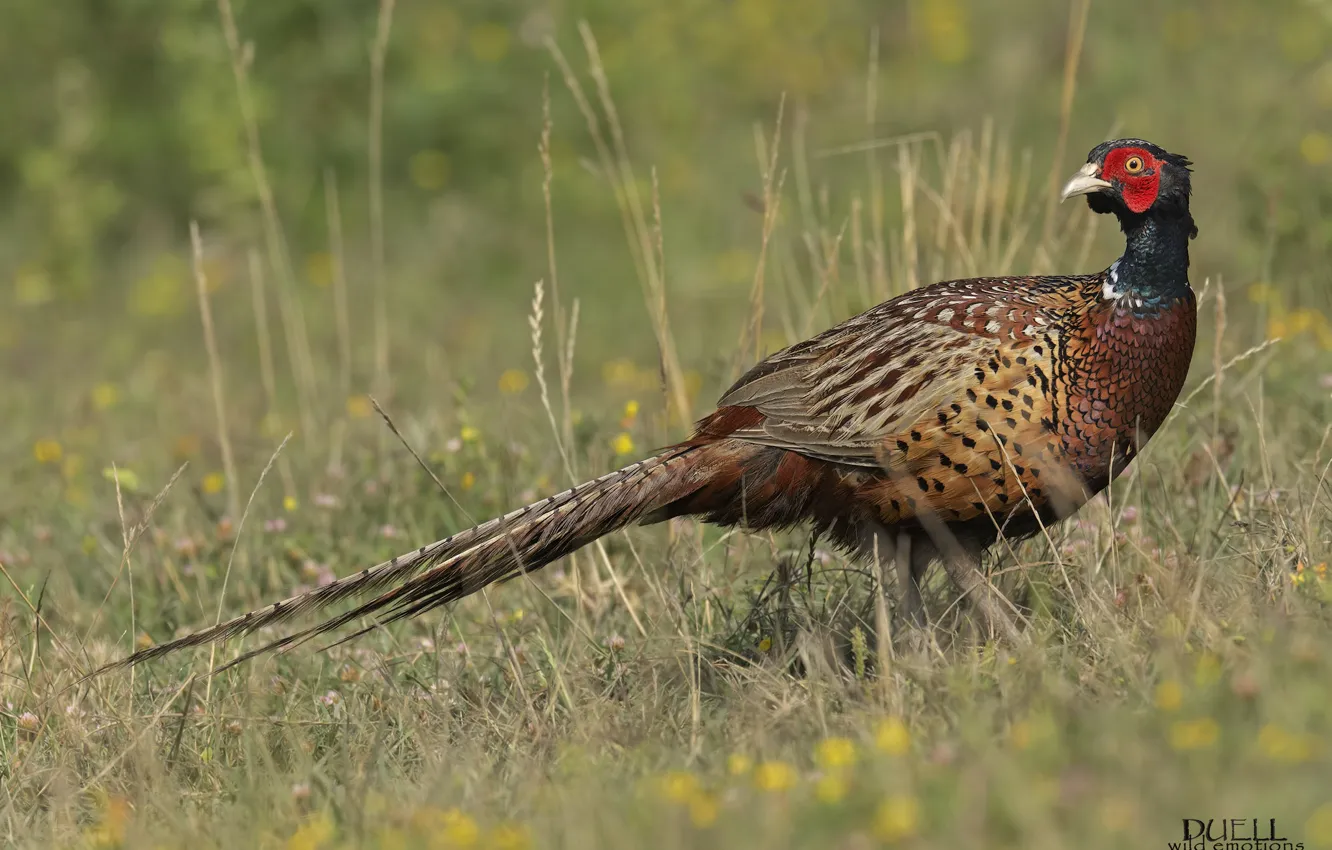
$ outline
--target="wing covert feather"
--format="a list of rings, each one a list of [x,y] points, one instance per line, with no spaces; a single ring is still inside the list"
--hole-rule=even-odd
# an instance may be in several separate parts
[[[1085,285],[1087,278],[1058,278],[1033,287],[1025,279],[971,279],[941,283],[902,295],[763,361],[737,382],[719,401],[720,406],[750,406],[764,415],[762,421],[731,435],[747,441],[792,450],[811,457],[862,467],[882,467],[897,437],[936,428],[957,409],[975,404],[967,392],[985,384],[1007,392],[1004,382],[1026,383],[1034,363],[1048,359],[1058,334],[1054,309],[1069,289]],[[998,375],[1017,365],[1014,375]]]

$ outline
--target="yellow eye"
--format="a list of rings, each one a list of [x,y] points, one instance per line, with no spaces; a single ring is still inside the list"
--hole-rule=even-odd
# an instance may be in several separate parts
[[[1141,157],[1136,155],[1130,157],[1125,161],[1124,168],[1127,173],[1132,174],[1140,173],[1144,167],[1144,162]]]

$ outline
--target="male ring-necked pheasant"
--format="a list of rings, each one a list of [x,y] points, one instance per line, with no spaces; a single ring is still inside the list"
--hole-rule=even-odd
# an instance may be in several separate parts
[[[1116,214],[1128,243],[1122,256],[1098,275],[983,278],[943,282],[904,294],[768,358],[743,375],[689,439],[642,461],[326,586],[133,655],[113,666],[136,663],[179,649],[238,636],[344,599],[375,594],[347,612],[247,653],[238,660],[293,644],[368,617],[375,625],[423,613],[491,584],[541,567],[623,526],[694,514],[709,522],[761,530],[809,523],[849,549],[897,562],[906,616],[923,621],[918,580],[936,558],[991,629],[1015,637],[1015,623],[980,571],[980,554],[1000,536],[1022,537],[1067,516],[1108,485],[1163,422],[1185,380],[1195,340],[1196,304],[1188,279],[1189,241],[1197,232],[1189,210],[1189,160],[1142,140],[1124,139],[1098,145],[1063,191],[1063,198],[1085,194],[1093,212]]]

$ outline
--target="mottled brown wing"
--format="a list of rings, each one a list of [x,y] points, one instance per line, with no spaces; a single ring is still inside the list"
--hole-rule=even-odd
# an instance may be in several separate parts
[[[1021,279],[975,279],[947,282],[907,293],[770,357],[741,378],[719,401],[719,406],[750,406],[763,414],[765,420],[732,436],[834,461],[863,466],[880,466],[882,442],[954,403],[964,403],[967,388],[976,382],[976,371],[1005,350],[1039,344],[1039,336],[1057,331],[1048,307],[1050,292],[1020,289]],[[1022,356],[1016,351],[1002,356]]]
[[[875,495],[888,522],[910,518],[924,505],[950,519],[968,519],[1030,498],[1038,505],[1048,494],[1041,476],[1059,465],[1059,445],[1052,438],[1054,360],[1060,332],[1058,317],[1070,294],[1091,278],[1045,279],[1040,287],[1028,287],[1025,280],[984,279],[949,282],[906,294],[776,355],[756,367],[722,398],[719,405],[751,407],[763,414],[762,420],[730,436],[846,465],[878,469],[886,473]]]

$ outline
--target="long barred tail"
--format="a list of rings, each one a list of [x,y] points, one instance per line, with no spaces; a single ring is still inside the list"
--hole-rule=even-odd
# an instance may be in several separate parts
[[[350,639],[375,626],[411,616],[471,594],[492,583],[542,567],[607,534],[641,520],[654,520],[669,504],[688,496],[706,484],[706,470],[700,460],[709,447],[696,444],[683,444],[533,504],[332,583],[169,642],[147,648],[97,670],[92,675],[158,658],[174,651],[224,641],[322,609],[338,601],[379,592],[376,596],[344,613],[250,651],[225,666],[232,666],[256,655],[287,647],[339,628],[362,617],[373,616],[375,623],[345,639]]]

